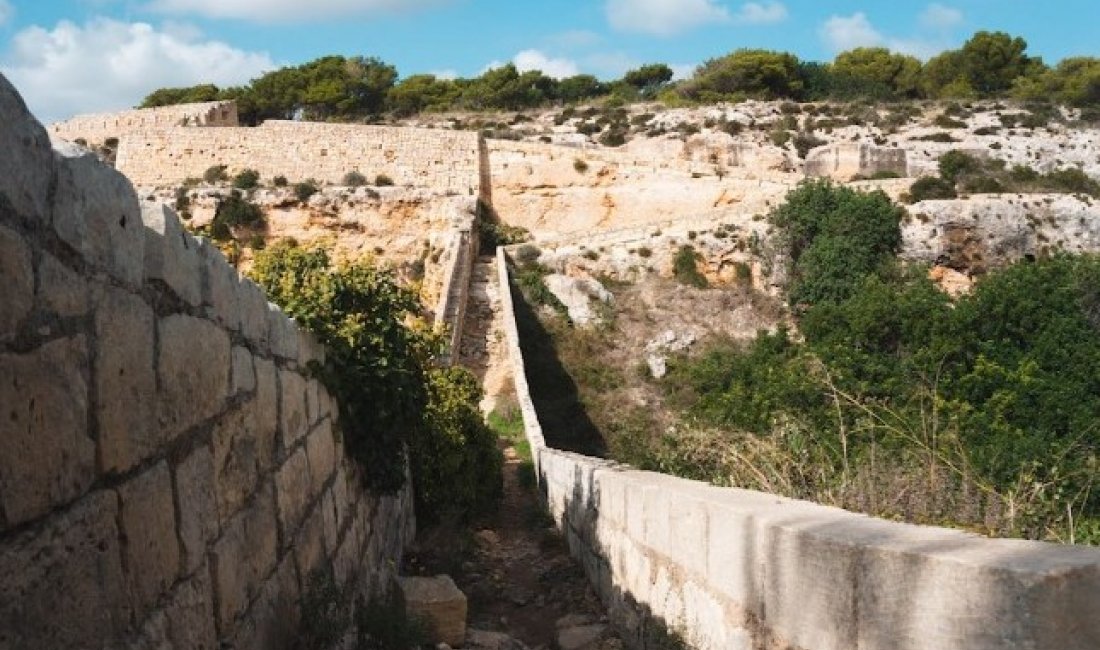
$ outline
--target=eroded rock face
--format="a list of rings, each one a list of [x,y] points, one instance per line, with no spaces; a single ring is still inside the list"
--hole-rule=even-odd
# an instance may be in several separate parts
[[[872,177],[876,175],[886,173],[903,177],[908,175],[907,155],[905,150],[898,148],[885,148],[856,143],[843,143],[820,147],[809,152],[804,167],[806,176],[828,178],[845,183],[857,177]]]
[[[549,275],[544,279],[548,289],[565,305],[568,310],[570,318],[575,324],[583,326],[598,323],[602,321],[599,309],[600,303],[609,304],[613,299],[613,295],[597,280],[585,277],[572,277],[556,273]]]

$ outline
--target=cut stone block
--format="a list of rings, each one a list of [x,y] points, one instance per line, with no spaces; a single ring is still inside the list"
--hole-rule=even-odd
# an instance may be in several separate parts
[[[121,533],[126,541],[124,548],[128,581],[135,609],[141,614],[150,610],[156,601],[177,578],[179,565],[179,544],[176,531],[175,515],[170,474],[166,463],[163,461],[151,469],[122,485],[118,490],[121,507],[120,513]]]
[[[81,495],[95,479],[95,447],[87,432],[88,387],[83,374],[88,363],[85,337],[80,336],[49,343],[32,352],[21,355],[0,354],[0,509],[9,527],[47,513],[52,507]]]
[[[11,340],[15,335],[17,327],[30,312],[34,303],[34,280],[30,249],[18,234],[0,225],[0,278],[3,278],[4,290],[0,292],[0,342]]]
[[[230,342],[226,332],[208,321],[181,315],[173,315],[159,320],[159,343],[158,382],[161,388],[159,399],[159,419],[168,439],[172,439],[179,434],[211,417],[224,407],[228,393],[230,368]]]
[[[434,643],[445,643],[454,647],[462,646],[465,642],[466,630],[467,599],[449,576],[442,575],[433,577],[400,577],[398,583],[407,618],[422,618],[427,623]]]

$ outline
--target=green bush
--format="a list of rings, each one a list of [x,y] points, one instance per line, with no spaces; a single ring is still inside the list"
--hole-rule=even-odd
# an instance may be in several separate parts
[[[203,180],[209,184],[216,184],[226,181],[228,177],[226,172],[227,168],[225,165],[215,165],[208,168],[203,175]]]
[[[333,265],[323,249],[305,249],[283,242],[258,253],[251,274],[273,301],[326,345],[325,365],[313,364],[312,369],[338,401],[340,427],[348,454],[364,466],[364,477],[370,487],[387,493],[399,489],[406,480],[406,449],[424,516],[429,519],[444,514],[466,516],[492,508],[499,460],[494,460],[495,447],[478,420],[476,382],[458,370],[433,370],[434,360],[442,348],[442,338],[414,325],[420,307],[416,294],[398,286],[392,271],[359,264]]]
[[[786,202],[771,212],[768,220],[776,229],[781,244],[789,251],[790,259],[788,295],[790,303],[795,306],[845,299],[854,291],[863,277],[877,270],[894,255],[901,243],[900,220],[905,211],[896,207],[883,192],[863,193],[822,180],[805,182],[787,195]]]
[[[909,191],[907,203],[915,203],[926,200],[952,199],[957,198],[957,193],[953,184],[950,182],[938,177],[929,176],[923,177],[914,182]]]
[[[214,218],[211,225],[211,237],[217,241],[226,241],[232,238],[232,229],[240,227],[253,228],[261,228],[265,222],[262,208],[242,197],[238,191],[234,190],[231,194],[218,202]]]
[[[941,178],[953,185],[966,176],[980,172],[984,167],[983,162],[971,155],[959,150],[951,150],[938,158],[938,166]]]
[[[320,191],[320,189],[316,181],[310,179],[295,184],[294,189],[295,195],[298,200],[303,203],[307,202],[313,195]]]
[[[682,284],[698,288],[707,288],[709,283],[704,275],[698,269],[698,263],[702,256],[691,245],[682,245],[673,259],[673,267],[674,277]]]
[[[588,171],[589,167],[588,163],[584,160],[580,158],[575,158],[573,165],[575,171],[582,174]]]
[[[350,187],[360,187],[367,184],[367,179],[364,175],[357,171],[350,171],[344,175],[342,181],[343,185]]]
[[[248,190],[256,188],[259,184],[260,175],[256,170],[250,169],[244,169],[233,178],[232,184],[235,189]]]
[[[394,186],[394,182],[392,178],[385,174],[378,174],[375,178],[374,185],[380,187]]]
[[[284,176],[280,175],[273,178],[272,181],[273,186],[278,187],[284,187],[288,186],[288,179]]]

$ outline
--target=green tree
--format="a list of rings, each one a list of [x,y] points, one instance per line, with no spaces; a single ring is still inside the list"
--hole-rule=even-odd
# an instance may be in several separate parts
[[[624,83],[636,89],[642,97],[651,98],[661,91],[671,80],[674,74],[673,70],[668,65],[661,63],[643,65],[625,73],[622,79]]]
[[[790,258],[788,293],[791,305],[809,306],[824,302],[837,302],[848,298],[857,288],[865,276],[875,272],[892,260],[901,243],[900,222],[904,212],[882,192],[863,193],[823,180],[805,182],[787,195],[786,202],[771,212],[769,218]]]
[[[1033,60],[1026,55],[1027,43],[1023,38],[1011,36],[1003,32],[994,32],[980,31],[965,43],[961,51],[961,60],[970,86],[982,96],[988,96],[1003,93],[1009,90],[1016,79],[1024,75]]]
[[[217,86],[210,84],[203,84],[190,87],[158,89],[144,98],[138,108],[148,108],[189,103],[196,103],[214,101],[220,98],[220,92]]]
[[[707,61],[696,72],[693,78],[682,86],[681,91],[690,98],[705,101],[741,96],[772,99],[798,96],[802,90],[802,81],[799,75],[799,60],[793,54],[762,50],[741,49],[723,57]]]
[[[582,74],[564,78],[557,83],[557,98],[565,102],[578,102],[598,97],[607,94],[608,86],[592,75]]]
[[[859,48],[842,53],[836,57],[831,69],[832,74],[837,78],[851,80],[858,87],[865,87],[865,94],[874,94],[876,87],[889,95],[911,97],[917,95],[922,65],[919,60],[914,57],[894,53],[887,49],[879,48]]]

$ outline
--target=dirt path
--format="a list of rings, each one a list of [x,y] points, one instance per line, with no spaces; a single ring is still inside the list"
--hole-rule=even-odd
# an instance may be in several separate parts
[[[508,650],[561,648],[565,650],[620,650],[623,646],[608,625],[602,605],[540,504],[534,487],[530,485],[530,473],[511,446],[505,451],[504,498],[497,514],[464,532],[427,531],[419,544],[422,551],[412,554],[409,570],[425,574],[448,572],[469,600],[468,628],[472,630],[466,648]],[[443,540],[450,534],[452,544]]]

